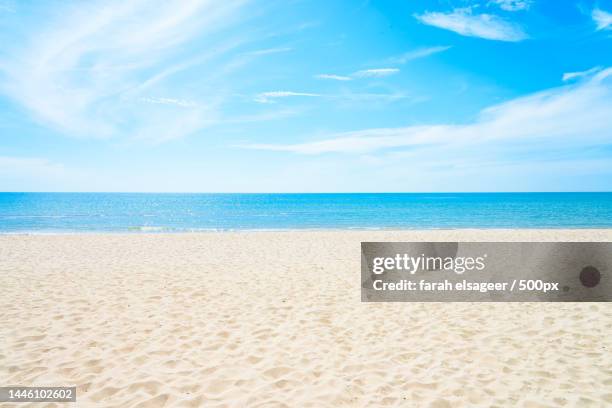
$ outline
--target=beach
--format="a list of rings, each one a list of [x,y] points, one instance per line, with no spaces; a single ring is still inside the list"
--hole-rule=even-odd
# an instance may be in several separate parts
[[[612,241],[612,229],[543,230],[300,231],[169,233],[4,234],[0,236],[0,385],[77,386],[77,404],[0,404],[4,407],[50,406],[109,407],[359,407],[384,406],[421,407],[600,407],[612,404],[612,303],[362,303],[360,299],[360,241]]]

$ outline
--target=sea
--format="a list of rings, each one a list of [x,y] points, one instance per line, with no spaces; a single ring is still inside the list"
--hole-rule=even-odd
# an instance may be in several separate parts
[[[612,228],[612,192],[595,193],[404,193],[220,194],[122,193],[0,193],[0,233],[143,232],[171,232],[304,229],[444,229],[467,228],[487,229],[544,228]]]

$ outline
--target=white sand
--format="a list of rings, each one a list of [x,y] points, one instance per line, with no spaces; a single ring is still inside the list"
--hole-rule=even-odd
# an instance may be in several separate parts
[[[112,235],[0,236],[0,385],[78,385],[77,406],[123,407],[303,407],[372,406],[443,407],[542,407],[555,406],[599,407],[612,405],[612,303],[360,303],[360,241],[465,240],[612,240],[612,230],[552,231],[465,231],[393,232],[286,232],[132,235]],[[17,404],[19,408],[36,404]]]

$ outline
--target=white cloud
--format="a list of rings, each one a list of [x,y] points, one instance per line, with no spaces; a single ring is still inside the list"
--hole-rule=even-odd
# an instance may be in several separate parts
[[[431,55],[446,51],[452,47],[450,46],[434,46],[419,49],[407,52],[399,56],[390,59],[390,62],[396,64],[404,64],[408,62],[413,60],[427,57]]]
[[[282,91],[270,91],[257,94],[253,99],[257,103],[275,103],[276,99],[294,97],[315,97],[340,102],[347,104],[358,103],[367,103],[371,107],[375,103],[388,103],[409,97],[402,93],[358,93],[348,92],[333,94],[323,94],[304,92]],[[419,98],[413,98],[413,102],[420,102]]]
[[[396,68],[379,68],[377,69],[368,69],[355,72],[352,76],[359,78],[378,77],[382,77],[392,75],[398,73],[400,70]]]
[[[598,8],[594,8],[592,12],[592,18],[596,24],[598,30],[608,30],[612,29],[612,13],[607,12]]]
[[[279,98],[294,97],[317,97],[322,95],[311,93],[299,92],[287,91],[271,91],[267,92],[264,92],[257,95],[254,100],[260,103],[273,103],[275,99]]]
[[[505,11],[515,11],[528,10],[532,4],[532,0],[492,0],[489,2],[495,4]]]
[[[400,70],[396,68],[378,68],[376,69],[370,69],[362,70],[355,72],[348,76],[337,75],[331,74],[324,74],[316,75],[316,78],[323,79],[328,79],[342,81],[347,81],[360,78],[368,78],[383,77],[392,75],[398,73]]]
[[[528,37],[521,27],[513,23],[491,14],[474,14],[470,8],[460,8],[447,13],[439,12],[427,12],[423,14],[414,16],[420,21],[425,24],[452,31],[465,36],[476,37],[492,40],[515,42],[523,40]]]
[[[377,77],[381,77],[395,74],[401,71],[397,68],[380,68],[376,69],[361,70],[348,75],[324,74],[315,75],[315,78],[342,81],[348,81],[359,78]],[[451,46],[434,46],[417,49],[407,52],[399,56],[388,59],[389,64],[404,64],[410,61],[422,58],[451,49]]]
[[[245,55],[256,56],[268,55],[272,54],[283,53],[288,52],[293,50],[292,48],[288,47],[279,47],[277,48],[272,48],[257,50],[246,52]]]
[[[181,58],[179,51],[196,39],[209,50],[218,48],[224,52],[212,35],[222,31],[234,22],[244,0],[232,0],[221,2],[210,0],[187,0],[178,4],[162,1],[151,3],[134,0],[123,0],[112,2],[80,2],[68,5],[36,30],[25,32],[24,39],[7,51],[1,65],[3,80],[0,84],[0,91],[26,108],[36,120],[63,133],[80,137],[131,137],[158,141],[189,135],[213,123],[218,117],[219,96],[200,90],[197,95],[208,95],[188,110],[180,104],[195,94],[193,89],[176,89],[164,82],[193,63]],[[167,94],[169,88],[177,98],[152,98],[150,93]],[[147,110],[142,106],[142,97],[149,102]]]
[[[594,67],[592,68],[584,71],[572,72],[564,73],[562,77],[563,82],[564,81],[568,81],[579,78],[587,77],[592,75],[593,74],[602,70],[602,67]]]
[[[181,99],[172,98],[158,97],[145,97],[140,99],[144,102],[155,104],[172,105],[179,106],[185,108],[193,108],[198,107],[197,103],[192,101]]]
[[[490,107],[482,111],[475,122],[463,125],[440,124],[392,128],[370,129],[336,134],[325,140],[295,144],[253,144],[240,146],[251,149],[282,151],[304,154],[342,153],[364,154],[380,150],[415,148],[426,149],[435,156],[439,149],[450,150],[459,155],[470,149],[482,152],[483,146],[514,149],[530,146],[536,150],[538,146],[542,149],[550,148],[551,144],[558,148],[580,148],[609,144],[612,127],[610,116],[612,109],[612,67],[595,74],[590,80],[573,85],[555,88]]]
[[[349,81],[353,79],[349,76],[345,76],[332,74],[320,74],[315,76],[316,78],[321,79],[326,79],[342,81]]]

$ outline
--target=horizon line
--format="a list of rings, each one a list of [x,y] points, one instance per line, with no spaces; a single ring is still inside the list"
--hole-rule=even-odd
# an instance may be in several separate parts
[[[163,191],[65,191],[0,191],[0,194],[144,194],[183,194],[187,195],[202,194],[229,195],[244,195],[273,194],[278,195],[283,194],[287,195],[322,194],[334,195],[351,194],[444,194],[607,194],[612,193],[612,191],[603,191],[596,190],[592,191],[441,191],[431,192],[425,191],[403,191],[389,191],[383,192],[369,191],[361,192],[357,191],[353,192],[201,192],[179,191],[175,192]]]

